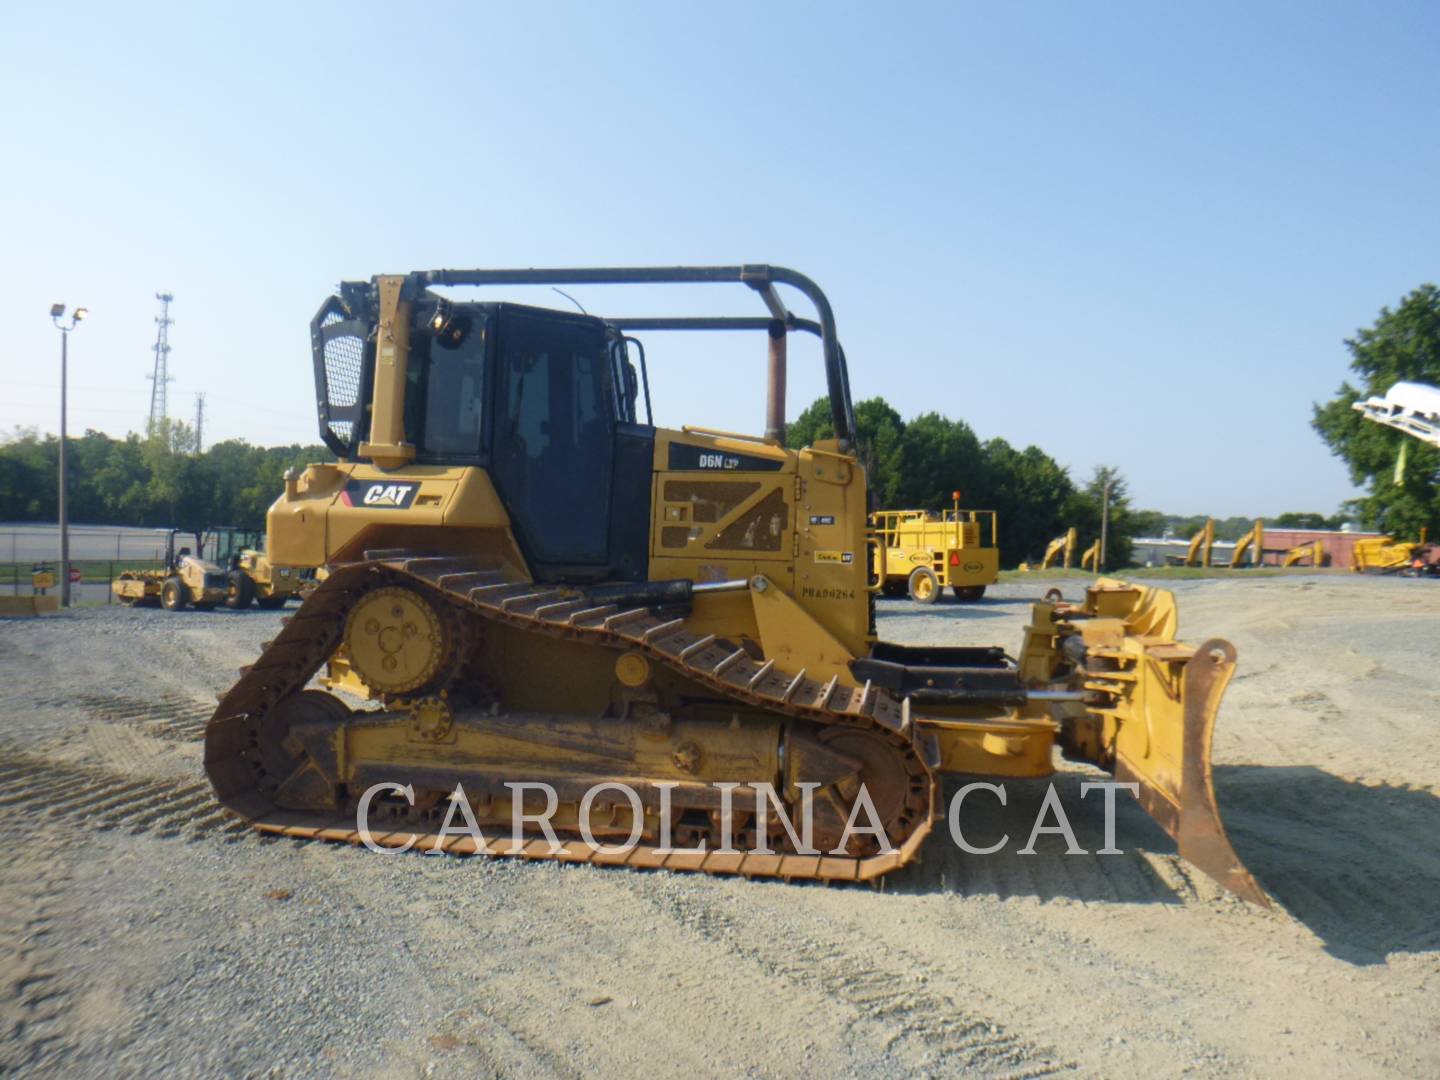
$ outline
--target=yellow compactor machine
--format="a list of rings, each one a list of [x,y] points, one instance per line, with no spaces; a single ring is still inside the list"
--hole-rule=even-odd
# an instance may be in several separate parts
[[[112,594],[124,605],[146,607],[161,606],[170,611],[178,611],[190,606],[200,610],[211,610],[226,599],[226,576],[224,571],[213,563],[192,553],[188,547],[177,548],[176,539],[180,530],[166,530],[166,547],[163,570],[123,570],[111,584]]]
[[[828,300],[808,277],[777,266],[431,272],[342,284],[311,323],[321,435],[340,460],[292,473],[268,517],[268,554],[281,565],[326,567],[325,578],[219,704],[206,730],[205,766],[221,803],[265,832],[356,841],[358,804],[369,791],[368,822],[376,843],[647,867],[847,881],[872,879],[913,860],[943,810],[940,777],[947,772],[1030,778],[1051,773],[1053,747],[1138,783],[1140,802],[1176,840],[1182,855],[1246,898],[1266,900],[1225,839],[1210,779],[1210,734],[1236,655],[1224,640],[1179,644],[1170,594],[1102,578],[1079,604],[1038,603],[1016,656],[996,646],[912,647],[876,640],[866,564],[866,477],[858,461],[847,367]],[[642,332],[751,331],[768,342],[767,430],[764,437],[652,426]],[[608,318],[455,296],[455,286],[719,283],[748,287],[766,306],[757,316]],[[796,331],[819,337],[834,437],[786,449],[783,428],[787,340]],[[813,838],[800,844],[758,798],[723,799],[725,785],[769,791],[794,820],[803,791],[813,795]],[[444,831],[457,787],[483,836]],[[308,685],[327,665],[331,684],[363,690],[366,709]],[[555,843],[531,820],[516,844],[511,834],[515,811],[546,816]],[[810,299],[816,318],[797,317],[781,300],[781,285]],[[846,829],[867,799],[880,826],[864,835]],[[584,843],[580,825],[615,847]],[[598,788],[622,781],[637,798]],[[552,803],[525,784],[549,784]]]

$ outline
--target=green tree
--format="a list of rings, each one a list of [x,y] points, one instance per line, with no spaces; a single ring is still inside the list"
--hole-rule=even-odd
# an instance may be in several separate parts
[[[1343,521],[1343,515],[1327,516],[1317,512],[1284,512],[1271,519],[1267,519],[1267,524],[1279,528],[1302,529],[1336,529]]]
[[[1255,518],[1240,516],[1231,516],[1221,519],[1216,519],[1215,534],[1217,540],[1236,541],[1253,529]]]
[[[1135,535],[1139,537],[1159,538],[1164,536],[1168,526],[1167,515],[1157,511],[1147,510],[1135,510],[1133,514],[1133,521],[1136,530]]]
[[[901,494],[903,482],[903,438],[906,425],[898,412],[880,396],[856,403],[855,411],[857,455],[867,472],[868,485],[874,507],[893,508]],[[828,397],[821,397],[814,402],[795,420],[787,425],[786,442],[791,449],[811,446],[816,440],[834,438]]]
[[[1051,539],[1063,533],[1067,527],[1065,508],[1076,490],[1068,472],[1046,453],[1033,445],[1018,451],[1002,439],[996,438],[984,443],[986,473],[990,487],[988,505],[975,507],[997,510],[1002,565],[1014,565],[1025,559],[1038,559]]]
[[[813,445],[816,440],[833,437],[833,431],[828,396],[819,397],[797,417],[786,424],[786,445],[793,450]]]
[[[0,449],[7,464],[0,478],[0,497],[4,520],[53,520],[57,514],[58,440],[53,436],[40,436],[35,430],[17,428]]]
[[[1169,515],[1167,519],[1167,529],[1171,537],[1188,540],[1203,528],[1207,519],[1207,515]]]
[[[184,423],[171,421],[154,439],[131,434],[120,440],[93,430],[68,441],[69,505],[71,520],[77,523],[180,527],[198,534],[217,524],[263,529],[266,510],[283,489],[283,473],[292,466],[335,460],[327,448],[317,445],[262,448],[239,441],[222,442],[196,454],[194,434]],[[0,521],[54,521],[57,511],[58,439],[19,428],[0,442]]]
[[[1345,341],[1359,386],[1344,381],[1331,401],[1313,406],[1312,426],[1335,454],[1346,462],[1353,482],[1368,489],[1367,497],[1357,501],[1362,522],[1405,537],[1415,537],[1421,527],[1440,525],[1440,452],[1401,432],[1367,421],[1351,406],[1360,399],[1382,395],[1399,380],[1440,385],[1440,288],[1426,283],[1405,296],[1395,310],[1383,307],[1375,323]],[[1409,442],[1404,476],[1396,477],[1396,466],[1403,443]]]
[[[199,539],[210,520],[214,509],[201,464],[194,455],[194,432],[183,421],[167,420],[143,443],[142,456],[149,472],[149,498],[155,511],[165,516],[161,524],[191,531]]]
[[[1019,451],[1000,438],[981,443],[968,423],[930,412],[907,422],[883,398],[876,397],[856,405],[858,451],[867,471],[872,509],[949,509],[954,491],[962,492],[962,508],[996,510],[1002,566],[1042,553],[1048,541],[1066,528],[1065,510],[1076,489],[1065,468],[1035,445]],[[820,397],[787,426],[787,444],[795,449],[832,435],[828,399]]]
[[[104,508],[100,523],[148,525],[158,524],[151,502],[149,483],[149,474],[145,461],[143,443],[139,436],[132,433],[123,440],[112,441],[107,458],[94,477],[94,482]]]
[[[915,418],[905,425],[901,440],[897,499],[910,508],[941,509],[951,506],[953,491],[961,491],[962,506],[975,507],[988,506],[991,501],[991,486],[988,465],[979,440],[968,424],[930,412]]]
[[[855,404],[857,453],[866,470],[873,499],[879,499],[878,506],[892,506],[901,501],[905,483],[904,460],[904,442],[906,425],[899,413],[882,398],[877,397]]]

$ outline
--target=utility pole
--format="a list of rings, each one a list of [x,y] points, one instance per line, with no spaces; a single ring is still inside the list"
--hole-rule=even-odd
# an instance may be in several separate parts
[[[157,327],[157,339],[153,349],[155,356],[153,373],[149,377],[152,381],[152,395],[146,431],[148,437],[153,437],[162,429],[168,416],[168,383],[174,379],[168,372],[168,358],[170,351],[168,340],[168,327],[174,323],[167,313],[174,296],[168,293],[155,293],[156,297],[161,303],[161,314],[155,320]]]
[[[196,410],[195,429],[196,441],[195,452],[198,456],[203,448],[203,434],[205,403],[205,393],[201,392],[196,394]]]
[[[1096,574],[1103,572],[1106,562],[1106,554],[1108,535],[1108,516],[1113,479],[1107,476],[1103,484],[1101,525],[1099,550],[1096,565]]]
[[[76,308],[71,315],[69,325],[65,325],[60,321],[65,311],[65,304],[52,304],[50,312],[53,323],[62,335],[61,368],[61,400],[58,475],[58,524],[59,528],[61,605],[68,608],[71,599],[67,499],[67,461],[66,457],[67,425],[68,336],[89,313],[85,307]]]

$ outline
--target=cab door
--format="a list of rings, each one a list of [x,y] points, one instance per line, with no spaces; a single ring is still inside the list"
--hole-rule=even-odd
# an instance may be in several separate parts
[[[536,577],[549,580],[604,572],[609,562],[610,512],[613,480],[615,414],[603,324],[597,320],[508,309],[500,318],[492,450],[493,478],[510,514],[517,537]]]

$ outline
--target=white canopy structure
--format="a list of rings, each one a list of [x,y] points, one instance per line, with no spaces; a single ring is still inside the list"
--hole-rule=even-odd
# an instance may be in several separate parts
[[[1352,406],[1370,420],[1405,432],[1432,446],[1440,447],[1440,388],[1409,382],[1400,382],[1393,385],[1384,397],[1372,397],[1365,401],[1356,403]]]

